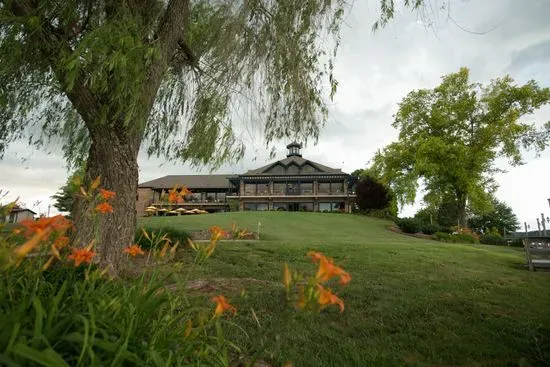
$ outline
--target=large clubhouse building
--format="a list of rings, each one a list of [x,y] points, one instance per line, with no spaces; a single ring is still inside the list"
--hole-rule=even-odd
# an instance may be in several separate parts
[[[288,151],[286,158],[239,175],[218,174],[214,175],[170,175],[142,183],[138,186],[137,209],[139,215],[145,215],[148,208],[154,207],[166,212],[174,213],[178,210],[190,210],[195,209],[213,212],[236,210],[240,211],[253,210],[312,211],[331,211],[350,212],[355,200],[353,188],[356,179],[339,169],[331,168],[303,158],[301,154],[301,144],[292,143],[287,146]],[[185,197],[183,204],[169,204],[162,193],[183,185],[193,193]]]

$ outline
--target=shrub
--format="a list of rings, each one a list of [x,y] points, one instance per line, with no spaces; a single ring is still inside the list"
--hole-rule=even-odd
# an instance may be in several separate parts
[[[417,233],[421,231],[422,227],[421,223],[416,219],[412,218],[400,218],[402,219],[397,219],[396,224],[403,232],[408,233]]]
[[[493,245],[497,245],[502,246],[507,245],[507,241],[502,236],[489,233],[489,234],[482,235],[480,239],[480,243],[484,244]]]
[[[422,224],[421,228],[421,232],[428,235],[431,235],[437,232],[443,232],[443,227],[437,224],[432,224],[428,223],[426,224]]]

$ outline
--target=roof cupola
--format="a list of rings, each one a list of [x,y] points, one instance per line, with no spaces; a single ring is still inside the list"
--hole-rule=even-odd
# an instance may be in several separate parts
[[[287,145],[287,157],[295,156],[299,157],[303,157],[302,156],[301,152],[302,144],[295,142],[293,142]]]

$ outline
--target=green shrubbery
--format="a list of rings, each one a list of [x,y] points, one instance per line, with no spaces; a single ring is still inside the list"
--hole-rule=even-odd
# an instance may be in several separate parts
[[[506,239],[501,236],[502,235],[489,233],[480,237],[480,243],[484,244],[493,245],[498,245],[502,246],[507,245],[507,243]]]
[[[0,278],[0,326],[0,365],[45,365],[56,366],[127,365],[158,366],[192,364],[216,364],[223,355],[222,351],[230,345],[221,339],[207,337],[215,333],[215,325],[201,331],[195,314],[188,308],[178,306],[185,304],[182,291],[166,292],[160,279],[142,277],[129,282],[110,280],[98,271],[86,271],[88,267],[73,268],[54,266],[45,272],[30,270],[30,266],[40,269],[40,258],[23,266],[9,268]],[[187,332],[186,325],[190,323],[198,327]]]
[[[421,222],[414,218],[400,218],[396,220],[396,224],[403,232],[408,233],[412,233],[412,234],[420,232],[422,228],[422,226]]]

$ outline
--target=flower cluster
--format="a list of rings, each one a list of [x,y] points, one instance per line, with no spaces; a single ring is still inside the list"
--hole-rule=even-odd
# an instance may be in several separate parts
[[[174,188],[173,189],[168,191],[168,202],[173,204],[175,203],[180,204],[184,202],[184,200],[185,196],[190,195],[191,191],[186,188],[188,187],[183,186],[179,189],[178,190],[178,186],[174,186]],[[161,194],[161,200],[165,195],[164,190]]]
[[[221,227],[216,226],[212,226],[209,230],[210,234],[210,238],[208,246],[202,246],[194,241],[188,238],[188,243],[191,248],[196,252],[198,261],[201,262],[211,256],[215,250],[220,239],[226,238],[227,234]]]
[[[287,299],[295,301],[298,308],[305,310],[321,310],[331,305],[336,305],[340,307],[340,312],[344,312],[344,301],[332,292],[331,288],[328,287],[328,283],[337,278],[340,285],[347,285],[351,280],[351,275],[340,267],[334,264],[334,260],[318,252],[311,251],[307,254],[311,259],[313,263],[318,264],[318,269],[315,275],[304,280],[301,274],[292,272],[286,263],[283,267],[283,281],[287,294]]]

